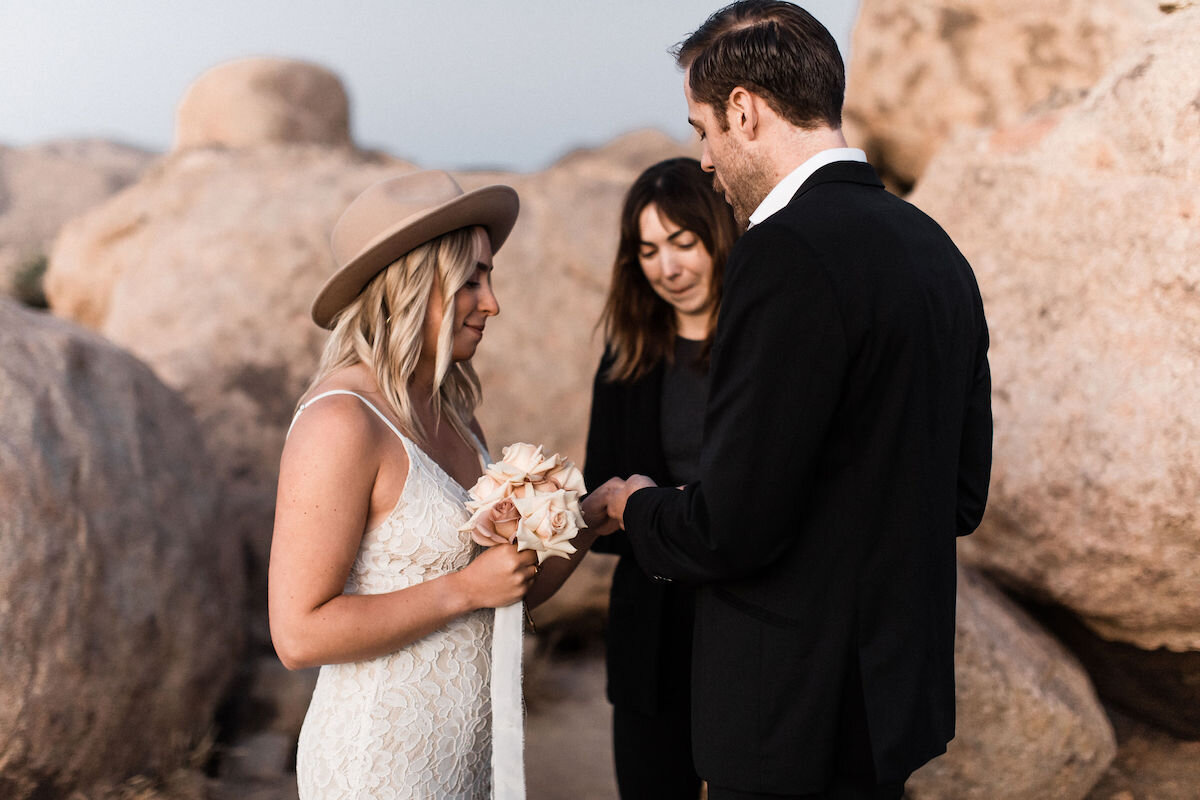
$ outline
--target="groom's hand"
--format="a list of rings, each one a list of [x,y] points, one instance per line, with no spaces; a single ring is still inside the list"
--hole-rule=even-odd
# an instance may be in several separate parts
[[[626,479],[623,486],[613,492],[608,501],[608,515],[616,520],[621,528],[625,528],[623,516],[628,499],[632,494],[640,489],[656,487],[657,483],[647,476],[635,474]]]

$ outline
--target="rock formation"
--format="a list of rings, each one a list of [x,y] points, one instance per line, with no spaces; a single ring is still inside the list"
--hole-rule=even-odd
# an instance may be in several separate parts
[[[1148,651],[1120,641],[1110,641],[1096,634],[1072,613],[1062,607],[1031,605],[1033,615],[1076,655],[1087,671],[1098,692],[1108,705],[1140,720],[1149,721],[1171,734],[1188,740],[1200,740],[1200,651],[1175,652],[1165,647]]]
[[[1119,715],[1113,715],[1118,738],[1118,754],[1103,777],[1088,796],[1088,800],[1195,800],[1200,782],[1200,741],[1180,741],[1152,728]]]
[[[1024,595],[1071,610],[1096,636],[1067,632],[1106,697],[1134,713],[1180,733],[1195,734],[1200,641],[1200,547],[1200,521],[1195,500],[1200,494],[1200,350],[1200,203],[1200,50],[1200,7],[1172,13],[1148,33],[1146,42],[1120,59],[1080,105],[956,140],[935,157],[911,199],[944,224],[976,268],[991,326],[996,429],[992,495],[981,531],[963,542],[959,553]]]
[[[1052,12],[1039,0],[861,0],[848,69],[846,119],[875,165],[901,190],[913,185],[937,150],[956,130],[1010,124],[1033,108],[1058,106],[1079,98],[1106,71],[1113,59],[1138,41],[1146,27],[1160,17],[1154,3],[1136,0],[1068,0],[1054,4]]]
[[[236,664],[242,630],[238,614],[244,582],[239,544],[216,524],[220,493],[199,430],[186,404],[139,362],[94,334],[0,298],[0,495],[0,737],[0,796],[7,798],[60,797],[139,774],[165,774],[186,764],[211,724],[212,715]]]
[[[916,800],[951,798],[958,800],[1024,800],[1028,798],[1084,799],[1113,759],[1116,749],[1112,728],[1083,669],[1073,657],[1014,604],[973,571],[959,569],[955,653],[957,713],[956,734],[946,753],[919,770],[908,782],[906,796]]]
[[[19,148],[0,147],[0,296],[12,296],[27,302],[37,302],[41,295],[41,274],[54,239],[62,224],[97,204],[134,181],[148,166],[155,156],[142,150],[108,142],[82,140],[54,142]]]
[[[275,144],[317,144],[327,146],[349,146],[349,103],[340,79],[331,72],[314,64],[279,58],[248,58],[223,63],[207,71],[190,86],[177,109],[175,150],[202,147],[244,148]]]
[[[1121,59],[1081,105],[999,131],[962,138],[938,155],[911,199],[945,225],[977,271],[991,327],[996,429],[992,498],[982,530],[964,542],[963,554],[1021,590],[1073,609],[1096,633],[1145,648],[1200,649],[1200,547],[1196,499],[1200,494],[1200,370],[1196,343],[1200,340],[1200,106],[1200,8],[1167,16],[1142,46]]]

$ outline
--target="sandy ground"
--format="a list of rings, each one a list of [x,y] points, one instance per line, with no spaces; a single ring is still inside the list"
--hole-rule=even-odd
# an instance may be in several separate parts
[[[529,657],[526,684],[527,710],[526,776],[528,800],[616,800],[617,793],[612,763],[611,732],[611,708],[604,696],[605,673],[602,647],[594,646],[583,652],[565,656]]]

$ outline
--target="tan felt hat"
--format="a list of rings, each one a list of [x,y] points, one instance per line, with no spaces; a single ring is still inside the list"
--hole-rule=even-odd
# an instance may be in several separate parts
[[[316,295],[311,310],[312,319],[322,328],[331,328],[335,316],[355,298],[372,278],[407,252],[437,237],[465,227],[482,226],[486,229],[494,252],[499,250],[511,231],[518,216],[519,200],[516,191],[509,186],[493,185],[465,193],[448,173],[437,169],[410,173],[381,181],[367,188],[349,205],[336,224],[331,235],[331,245],[337,268]]]

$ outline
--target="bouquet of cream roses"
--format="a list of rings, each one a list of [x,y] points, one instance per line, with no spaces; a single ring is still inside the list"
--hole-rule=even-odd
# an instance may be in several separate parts
[[[545,455],[541,445],[514,443],[504,449],[500,462],[490,465],[469,492],[472,499],[465,504],[472,516],[459,530],[471,532],[473,540],[484,546],[515,542],[520,550],[532,549],[537,552],[539,565],[549,556],[568,557],[577,550],[570,542],[585,525],[578,499],[585,490],[582,474],[571,461],[558,454]]]

